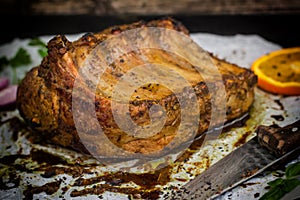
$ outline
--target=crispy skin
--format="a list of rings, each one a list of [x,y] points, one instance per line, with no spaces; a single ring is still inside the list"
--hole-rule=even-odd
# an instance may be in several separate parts
[[[167,28],[189,35],[188,30],[179,22],[169,18],[147,22],[138,22],[132,24],[112,27],[98,33],[85,35],[72,43],[60,34],[48,42],[48,56],[44,58],[40,66],[34,68],[28,73],[18,88],[17,105],[21,115],[31,128],[44,135],[46,140],[52,143],[71,148],[87,153],[88,152],[80,140],[75,127],[72,111],[72,89],[79,70],[86,58],[98,44],[114,35],[123,31],[146,26]],[[130,100],[129,107],[130,115],[135,123],[142,126],[150,122],[148,108],[155,104],[160,105],[166,110],[167,116],[165,125],[160,132],[147,138],[137,138],[122,131],[115,122],[111,109],[111,98],[100,84],[95,96],[95,108],[97,118],[104,132],[111,142],[119,147],[128,151],[146,154],[159,151],[173,140],[180,122],[180,106],[177,98],[168,88],[158,85],[147,85],[137,89]],[[113,63],[112,67],[107,70],[103,80],[108,83],[114,83],[134,66],[143,64],[146,57],[147,62],[155,62],[167,66],[180,68],[190,81],[195,91],[200,109],[200,121],[197,134],[199,135],[206,131],[210,123],[211,109],[210,96],[207,85],[196,72],[181,66],[182,63],[189,65],[188,63],[177,56],[164,51],[156,49],[157,50],[143,50],[126,54]],[[251,71],[219,59],[211,55],[214,63],[222,76],[227,95],[226,100],[226,120],[230,121],[242,115],[248,111],[254,99],[254,88],[258,79]],[[85,126],[87,135],[95,132],[95,124],[87,120],[82,122]],[[81,101],[85,101],[87,97],[93,98],[93,92],[82,85],[82,97]],[[108,156],[114,154],[108,146],[102,148]],[[99,147],[92,139],[89,144],[95,147],[95,152]],[[212,82],[213,86],[218,89],[220,82]],[[144,55],[142,60],[140,54]],[[122,99],[118,103],[122,104]],[[174,144],[174,148],[179,144]],[[214,122],[218,124],[223,122]]]

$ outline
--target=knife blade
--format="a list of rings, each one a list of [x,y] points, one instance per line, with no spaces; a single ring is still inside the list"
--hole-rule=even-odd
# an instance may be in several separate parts
[[[231,189],[237,186],[264,171],[277,164],[281,164],[300,155],[300,120],[284,127],[260,126],[256,129],[257,135],[253,138],[210,167],[191,181],[182,187],[180,191],[175,195],[174,199],[213,199]]]

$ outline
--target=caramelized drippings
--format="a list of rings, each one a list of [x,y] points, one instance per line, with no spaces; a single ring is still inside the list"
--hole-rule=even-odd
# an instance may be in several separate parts
[[[72,176],[76,181],[72,185],[68,185],[60,189],[60,185],[65,180],[61,179],[40,186],[36,186],[28,184],[23,192],[26,199],[32,199],[34,194],[37,194],[43,192],[50,195],[60,190],[64,194],[75,185],[79,188],[73,191],[69,194],[73,197],[95,194],[101,196],[104,192],[108,191],[125,194],[144,199],[158,199],[161,193],[158,185],[164,186],[171,181],[171,176],[173,167],[172,164],[152,172],[144,173],[134,173],[118,171],[99,175],[94,171],[99,166],[94,163],[89,164],[85,163],[79,163],[73,159],[67,161],[62,157],[40,149],[32,148],[29,155],[23,155],[19,154],[13,155],[8,155],[0,158],[0,163],[4,165],[9,166],[10,170],[5,171],[7,177],[9,177],[9,183],[15,183],[13,187],[18,187],[20,182],[20,177],[10,172],[17,171],[39,174],[45,179],[52,178],[60,174],[64,174]],[[200,137],[193,141],[189,146],[177,159],[174,163],[185,162],[196,151],[200,149],[205,138],[205,134],[203,137]],[[226,132],[232,128],[239,127],[244,125],[248,117],[242,117],[241,119],[225,127]],[[13,127],[20,127],[13,132],[25,131],[23,126],[19,126],[15,123],[23,123],[14,119]],[[237,146],[245,142],[246,139],[250,132],[248,132],[234,144]],[[37,166],[31,168],[27,166],[28,160],[31,162],[36,162]],[[82,174],[91,174],[96,175],[91,178],[84,178]],[[7,189],[6,185],[1,178],[1,189]],[[210,164],[209,159],[204,158],[206,166],[207,169]],[[132,183],[139,187],[123,186]],[[36,142],[40,140],[34,140],[30,140]],[[17,137],[13,140],[18,141]],[[18,133],[16,136],[20,136]],[[177,180],[181,180],[179,177]]]
[[[277,99],[273,101],[280,107],[280,110],[284,110],[284,106],[283,105],[279,99]]]
[[[68,163],[66,161],[59,157],[44,151],[35,149],[32,149],[30,154],[33,161],[35,161],[40,164],[46,163],[47,164],[52,165],[63,164],[67,165]]]
[[[59,189],[61,182],[62,181],[57,181],[53,182],[47,183],[41,186],[36,186],[34,187],[30,185],[27,188],[24,192],[25,199],[33,199],[33,195],[36,194],[40,194],[38,193],[44,192],[49,195],[53,194]]]
[[[252,134],[250,133],[252,132],[248,131],[246,133],[241,136],[243,137],[241,137],[234,143],[234,147],[237,147],[245,143],[248,136]]]
[[[271,117],[275,119],[277,121],[284,121],[284,117],[281,115],[271,115]]]

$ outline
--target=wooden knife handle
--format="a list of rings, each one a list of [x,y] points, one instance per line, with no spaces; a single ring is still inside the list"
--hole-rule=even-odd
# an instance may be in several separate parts
[[[271,151],[271,152],[277,156],[281,156],[290,151],[300,146],[300,120],[297,121],[284,127],[274,126],[267,126],[261,125],[257,128],[256,133],[257,133],[258,141],[261,146],[265,147]]]

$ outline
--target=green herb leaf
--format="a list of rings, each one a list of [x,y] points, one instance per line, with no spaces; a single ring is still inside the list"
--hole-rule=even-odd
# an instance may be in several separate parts
[[[41,40],[38,38],[33,38],[29,43],[30,46],[38,46],[46,48],[46,44]]]
[[[4,67],[8,65],[9,64],[9,60],[4,56],[0,58],[0,71],[2,71]]]
[[[47,51],[47,45],[42,41],[38,38],[36,38],[32,39],[29,43],[30,46],[36,46],[41,47],[38,50],[39,55],[43,58],[46,56],[47,56],[48,52]]]
[[[291,191],[299,185],[300,185],[300,180],[298,180],[300,173],[300,162],[298,162],[288,166],[285,170],[285,178],[278,178],[272,181],[268,182],[268,185],[272,188],[259,199],[262,200],[275,200],[279,199],[285,195],[285,194],[290,192]]]
[[[267,183],[269,186],[274,187],[283,183],[285,181],[281,178],[278,178],[272,181]]]
[[[291,177],[300,175],[300,162],[296,162],[298,163],[294,163],[290,165],[286,168],[285,174],[287,178],[290,178]]]
[[[44,49],[39,49],[38,51],[39,55],[43,58],[47,56],[48,54],[47,48],[42,48]]]
[[[276,187],[271,188],[268,192],[263,195],[259,200],[277,200],[284,196],[285,192],[282,190],[280,186],[276,186]]]
[[[9,62],[10,64],[13,68],[24,65],[28,65],[32,62],[31,59],[30,55],[28,53],[25,49],[21,48],[20,48],[16,54]]]
[[[283,190],[287,193],[291,191],[299,185],[300,185],[300,181],[296,179],[288,179],[284,181],[282,185]]]

